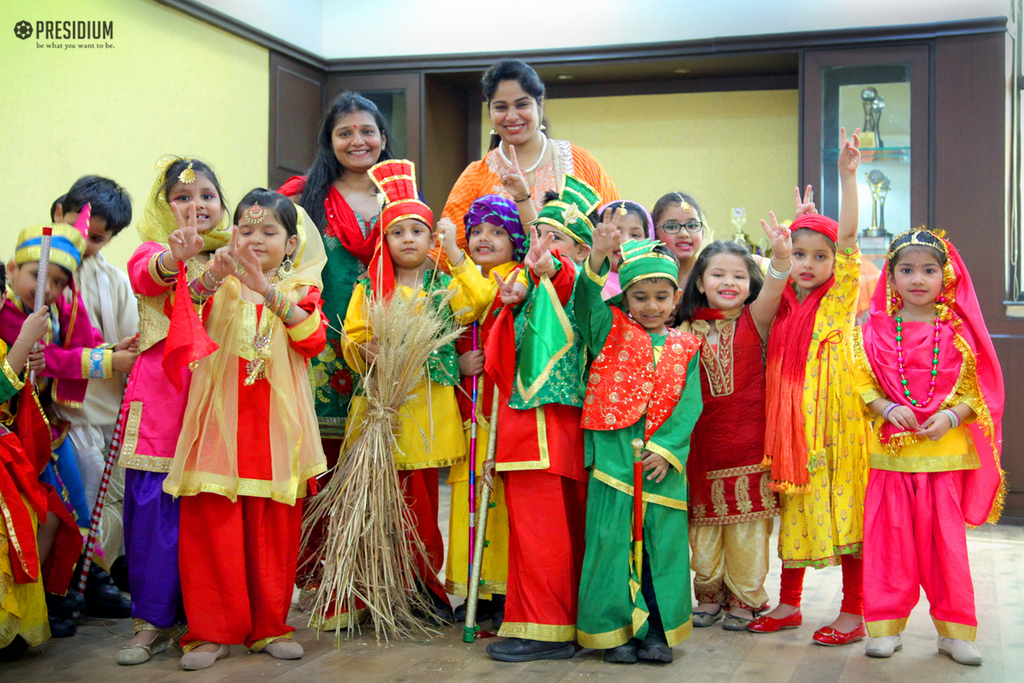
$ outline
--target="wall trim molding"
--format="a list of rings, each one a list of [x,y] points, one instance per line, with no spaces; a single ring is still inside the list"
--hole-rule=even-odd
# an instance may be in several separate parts
[[[518,57],[534,66],[554,66],[563,64],[604,63],[690,56],[718,56],[811,49],[865,47],[880,43],[923,41],[943,37],[1007,31],[1009,19],[1002,16],[945,22],[893,26],[737,36],[643,44],[614,45],[528,51],[360,58],[328,59],[291,44],[193,0],[156,0],[162,4],[204,21],[227,32],[329,73],[438,72],[482,71],[499,59],[510,56]]]

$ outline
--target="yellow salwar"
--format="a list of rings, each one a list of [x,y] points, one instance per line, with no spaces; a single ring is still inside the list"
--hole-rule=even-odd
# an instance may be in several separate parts
[[[836,256],[834,285],[822,299],[815,318],[813,336],[808,352],[803,399],[810,480],[807,492],[794,494],[780,493],[781,523],[779,538],[779,554],[786,568],[837,566],[843,554],[860,554],[863,542],[863,519],[868,470],[865,421],[859,395],[854,385],[853,337],[860,281],[860,252],[855,250],[849,254],[839,251]]]
[[[451,466],[448,482],[451,486],[448,550],[445,587],[449,594],[467,596],[469,531],[469,465],[467,458]],[[488,543],[482,557],[480,597],[488,600],[495,594],[505,595],[507,588],[508,566],[508,513],[504,498],[504,486],[501,477],[495,475],[491,501],[494,505],[489,509],[485,537]],[[477,420],[476,477],[480,482],[489,440],[489,425],[478,405]],[[469,453],[470,424],[467,420],[465,427],[466,452]],[[479,493],[476,497],[477,510],[479,505]]]
[[[15,583],[11,561],[7,523],[5,517],[0,513],[0,648],[7,647],[19,635],[31,646],[39,645],[49,639],[51,635],[41,573],[34,583]],[[30,513],[34,532],[37,527],[37,519],[34,511],[24,502]],[[31,540],[35,542],[34,534]]]

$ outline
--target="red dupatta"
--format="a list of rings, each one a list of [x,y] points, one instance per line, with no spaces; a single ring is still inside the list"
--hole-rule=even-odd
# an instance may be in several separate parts
[[[803,399],[806,369],[816,316],[822,300],[832,287],[835,281],[834,276],[809,293],[803,301],[799,301],[792,286],[786,286],[769,338],[766,365],[766,407],[765,458],[763,466],[771,468],[772,489],[788,493],[805,493],[810,482]],[[807,214],[797,219],[789,228],[793,232],[802,228],[811,229],[836,242],[838,227],[836,221],[818,214]]]
[[[378,233],[371,230],[368,235],[364,235],[354,212],[339,191],[332,184],[323,200],[327,222],[323,232],[338,239],[346,250],[358,258],[364,265],[368,265],[373,255]],[[277,190],[282,194],[291,197],[301,194],[305,189],[307,178],[303,176],[292,176]]]

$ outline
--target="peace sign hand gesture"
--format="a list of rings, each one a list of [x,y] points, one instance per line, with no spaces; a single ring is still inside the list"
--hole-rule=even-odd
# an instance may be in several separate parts
[[[185,261],[199,254],[203,247],[203,238],[197,233],[196,222],[196,208],[194,203],[190,203],[183,216],[177,205],[172,203],[171,209],[177,223],[178,227],[167,239],[172,257],[177,261]]]
[[[502,185],[506,192],[517,202],[525,201],[531,198],[531,190],[521,169],[518,161],[514,145],[509,145],[510,164],[502,169],[499,177]]]
[[[777,257],[782,260],[789,259],[792,252],[792,240],[791,233],[788,227],[779,225],[774,212],[769,211],[770,224],[762,219],[761,224],[766,235],[771,242],[773,257]]]
[[[859,136],[860,130],[858,127],[854,132],[851,139],[847,139],[845,127],[841,127],[841,146],[838,164],[840,174],[847,177],[851,176],[856,172],[861,160],[861,153],[859,149],[860,140]]]
[[[231,232],[231,237],[228,244],[217,249],[213,256],[209,270],[211,276],[217,283],[221,282],[227,277],[236,271],[239,261],[241,253],[237,240],[238,228],[234,226]]]
[[[509,306],[517,304],[523,299],[524,293],[521,286],[516,279],[521,269],[517,267],[508,274],[507,279],[503,279],[498,272],[494,273],[495,279],[498,285],[498,295],[504,305]]]
[[[794,187],[795,199],[795,207],[794,220],[795,220],[806,214],[818,214],[813,198],[813,190],[812,185],[807,185],[802,200],[801,197],[799,187]]]
[[[531,226],[530,248],[524,259],[524,264],[528,267],[535,273],[539,275],[549,275],[549,277],[555,272],[553,258],[550,252],[550,246],[553,240],[553,233],[547,233],[543,238],[539,238],[536,226]]]

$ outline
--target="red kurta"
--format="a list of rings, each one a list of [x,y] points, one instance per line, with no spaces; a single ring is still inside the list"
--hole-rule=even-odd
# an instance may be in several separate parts
[[[749,310],[746,306],[736,321],[697,320],[690,324],[690,331],[704,342],[700,351],[700,361],[703,410],[692,435],[690,456],[687,465],[690,482],[690,522],[692,526],[734,524],[772,517],[778,514],[777,495],[768,488],[771,473],[760,466],[764,456],[765,410],[765,348]],[[706,341],[710,325],[720,326],[718,345],[713,347]]]

